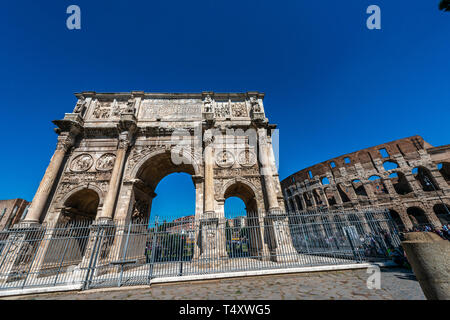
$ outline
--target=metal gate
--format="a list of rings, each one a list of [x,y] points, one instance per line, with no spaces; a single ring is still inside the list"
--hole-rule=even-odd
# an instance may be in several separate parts
[[[387,211],[369,208],[361,211],[294,212],[285,214],[282,219],[265,218],[237,216],[221,221],[215,225],[203,224],[193,216],[173,219],[143,221],[98,223],[93,224],[88,221],[74,222],[51,227],[42,226],[38,228],[10,230],[0,233],[0,290],[35,287],[70,285],[77,285],[82,289],[105,287],[151,284],[152,279],[211,274],[256,270],[285,269],[312,266],[350,264],[366,262],[381,262],[389,259],[389,251],[395,249],[400,243],[396,227]]]

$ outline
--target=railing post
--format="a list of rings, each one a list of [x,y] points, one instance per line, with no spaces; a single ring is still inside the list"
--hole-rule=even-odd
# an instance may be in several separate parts
[[[156,217],[155,222],[155,228],[152,241],[151,258],[149,269],[149,273],[148,277],[149,285],[151,284],[151,280],[153,277],[153,267],[155,258],[155,254],[156,240],[158,232],[158,217]]]
[[[130,221],[128,229],[127,237],[126,241],[123,255],[122,262],[124,262],[126,258],[126,254],[128,246],[129,239],[132,223],[131,221]],[[121,268],[120,275],[119,279],[118,286],[119,288],[121,285],[123,274],[123,267],[124,265],[125,264],[121,263]]]
[[[30,265],[27,272],[24,280],[22,285],[22,289],[24,288],[27,280],[32,268],[34,261],[39,250],[39,246],[40,245],[36,245],[36,248],[34,253],[33,256],[32,260],[30,261]],[[44,238],[46,233],[45,230],[42,234],[42,239],[40,239],[39,244],[40,244],[41,241],[44,241]],[[30,232],[39,232],[38,234],[43,231],[41,230],[37,231],[37,229]]]
[[[93,272],[92,268],[96,269],[93,267],[94,255],[96,258],[97,254],[97,246],[99,242],[99,232],[100,234],[102,229],[100,229],[100,232],[94,231],[94,235],[95,239],[94,240],[94,244],[90,258],[86,275],[83,286],[83,290],[85,290],[89,289],[90,282],[92,279],[91,273],[93,273]],[[94,228],[99,228],[99,226],[95,224]]]
[[[71,238],[72,230],[70,228],[69,235],[66,240],[65,243],[64,251],[61,259],[57,273],[55,278],[54,285],[55,286],[57,282],[57,280],[59,276],[60,271],[65,258],[66,253],[68,248],[68,244]]]
[[[348,239],[349,243],[351,247],[351,249],[355,258],[358,263],[360,260],[356,252],[352,241],[347,229],[345,229],[345,233]]]

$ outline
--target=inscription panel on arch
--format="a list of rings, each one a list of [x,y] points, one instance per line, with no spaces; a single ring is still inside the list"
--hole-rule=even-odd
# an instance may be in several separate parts
[[[172,121],[177,120],[202,120],[202,99],[175,99],[153,98],[151,99],[144,99],[141,104],[138,118],[141,120],[146,120],[153,121],[157,119]]]

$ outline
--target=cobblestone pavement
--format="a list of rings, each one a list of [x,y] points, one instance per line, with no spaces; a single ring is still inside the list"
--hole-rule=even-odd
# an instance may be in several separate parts
[[[204,300],[221,299],[240,300],[253,299],[276,300],[318,299],[337,300],[349,299],[360,300],[421,300],[425,299],[418,282],[410,270],[395,268],[384,268],[381,275],[381,288],[369,290],[366,284],[367,279],[370,275],[365,269],[329,272],[303,273],[296,274],[240,278],[171,284],[156,284],[149,287],[110,289],[95,290],[80,292],[71,292],[24,296],[20,297],[11,297],[6,299],[85,300],[146,300],[161,299],[168,300],[177,299]]]

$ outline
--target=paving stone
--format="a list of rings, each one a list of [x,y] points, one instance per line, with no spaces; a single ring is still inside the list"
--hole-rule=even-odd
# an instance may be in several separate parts
[[[146,300],[151,299],[159,300],[190,299],[195,300],[214,299],[247,300],[245,299],[292,300],[306,299],[311,300],[323,299],[336,300],[421,300],[425,299],[419,284],[410,270],[402,269],[381,269],[381,289],[367,289],[366,280],[368,276],[365,269],[343,271],[255,277],[222,280],[198,283],[194,282],[175,284],[160,284],[147,288],[131,289],[120,291],[86,292],[76,293],[72,292],[51,294],[33,295],[7,299],[76,300],[114,299],[121,300]]]

